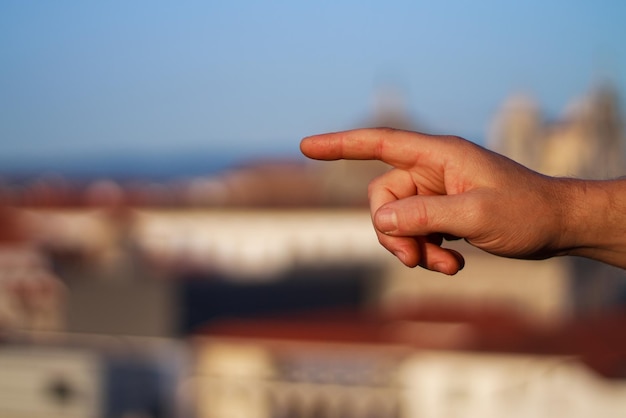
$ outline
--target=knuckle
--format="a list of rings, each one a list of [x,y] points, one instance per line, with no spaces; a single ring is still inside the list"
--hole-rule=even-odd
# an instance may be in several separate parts
[[[374,194],[384,186],[382,184],[383,180],[381,177],[377,177],[370,181],[367,188],[368,196],[370,200]]]
[[[429,224],[429,216],[427,206],[423,199],[416,198],[413,204],[412,209],[410,213],[410,219],[408,219],[410,224],[415,226],[419,230],[421,230]]]

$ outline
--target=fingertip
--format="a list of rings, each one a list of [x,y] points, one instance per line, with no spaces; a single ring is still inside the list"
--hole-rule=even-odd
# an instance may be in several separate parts
[[[421,257],[420,249],[415,239],[410,237],[395,237],[376,231],[377,236],[380,244],[398,259],[404,265],[411,268],[415,267],[419,264]]]
[[[420,266],[426,269],[448,275],[454,275],[464,268],[465,264],[464,257],[457,251],[441,247],[435,243],[428,242],[426,237],[396,237],[377,232],[379,242],[399,260],[403,264],[410,268]]]
[[[331,134],[319,134],[317,135],[309,136],[302,139],[300,143],[300,149],[303,154],[309,158],[319,160],[336,160],[341,158],[334,143],[329,136]]]
[[[457,259],[458,265],[458,271],[463,270],[463,269],[465,266],[465,260],[462,254],[455,250],[451,249],[447,250]]]
[[[439,259],[427,267],[428,268],[434,271],[448,275],[454,275],[463,269],[465,265],[465,261],[463,256],[458,252],[454,250],[445,249],[445,256],[442,255]]]
[[[308,136],[301,139],[299,146],[300,150],[304,155],[309,156],[309,152],[311,140],[312,136]]]
[[[401,250],[396,250],[395,252],[394,250],[394,255],[406,266],[410,268],[418,267],[419,263],[419,257],[415,254],[409,253],[405,251]]]
[[[438,262],[433,265],[430,269],[437,272],[451,276],[457,274],[460,269],[457,263],[451,262]]]

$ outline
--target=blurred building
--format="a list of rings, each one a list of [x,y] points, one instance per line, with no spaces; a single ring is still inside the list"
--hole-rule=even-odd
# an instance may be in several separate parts
[[[0,388],[0,415],[4,417],[47,418],[120,418],[135,417],[158,418],[192,417],[186,410],[180,396],[184,396],[184,383],[190,374],[188,369],[190,360],[187,346],[180,341],[131,337],[114,337],[104,335],[30,332],[18,333],[2,340],[0,347]]]
[[[622,379],[604,379],[591,368],[602,358],[612,358],[611,349],[624,350],[624,338],[613,341],[598,326],[600,322],[537,333],[503,311],[487,313],[470,310],[462,314],[454,309],[445,316],[445,311],[390,317],[340,313],[294,318],[227,321],[213,325],[197,336],[194,343],[197,361],[195,371],[196,410],[198,418],[247,417],[347,417],[407,418],[422,417],[548,417],[559,416],[586,417],[595,414],[605,417],[620,417],[626,405],[626,385]],[[588,331],[604,349],[590,350],[579,337]],[[623,373],[623,363],[607,361],[601,372]]]
[[[558,176],[569,176],[592,179],[604,179],[622,176],[626,171],[626,138],[624,134],[624,123],[617,94],[613,88],[607,85],[595,89],[583,97],[571,103],[562,116],[556,121],[547,121],[542,114],[537,103],[527,96],[520,95],[511,97],[503,106],[495,120],[490,140],[490,147],[541,173]]]

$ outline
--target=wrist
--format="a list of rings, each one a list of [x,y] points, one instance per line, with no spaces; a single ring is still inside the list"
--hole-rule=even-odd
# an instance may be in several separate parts
[[[622,267],[626,267],[626,180],[612,180],[608,181],[565,179],[554,179],[557,185],[557,192],[554,198],[559,200],[560,215],[562,220],[559,246],[560,254],[586,257],[598,260]]]

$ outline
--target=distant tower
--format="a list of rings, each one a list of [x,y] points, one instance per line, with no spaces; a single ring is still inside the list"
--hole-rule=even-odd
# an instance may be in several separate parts
[[[572,176],[593,179],[605,179],[625,175],[626,171],[623,123],[616,91],[611,86],[602,86],[587,96],[575,102],[567,109],[562,122],[552,127],[546,137],[542,163],[540,168],[545,174]]]
[[[534,169],[538,168],[541,158],[543,130],[543,124],[539,110],[534,100],[525,95],[515,95],[506,101],[495,118],[489,137],[488,145],[494,150],[507,156],[522,164]]]
[[[384,86],[375,93],[373,100],[373,113],[366,125],[370,127],[386,127],[398,129],[413,130],[417,127],[409,114],[409,110],[406,98],[405,93],[399,89],[393,86]]]
[[[538,108],[533,101],[524,96],[514,96],[505,103],[495,120],[489,142],[491,148],[509,157],[530,168],[549,175],[601,179],[626,175],[625,140],[621,115],[616,90],[610,86],[603,86],[569,105],[564,114],[558,121],[549,124],[543,121]]]

